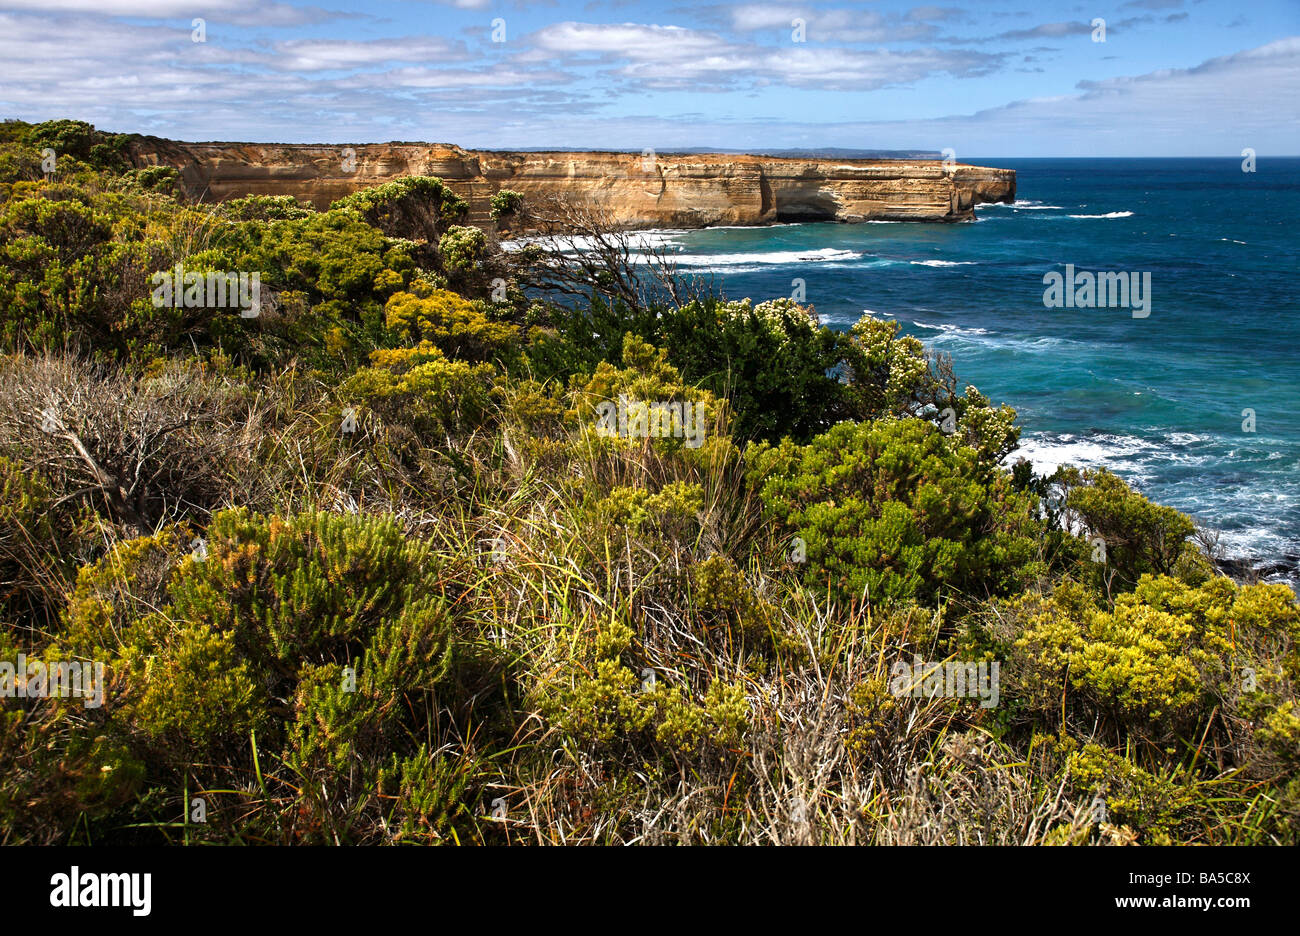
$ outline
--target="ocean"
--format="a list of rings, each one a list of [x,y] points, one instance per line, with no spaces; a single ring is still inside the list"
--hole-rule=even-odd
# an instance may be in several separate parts
[[[706,275],[730,298],[791,296],[798,278],[824,324],[845,329],[866,312],[896,321],[930,348],[952,354],[958,378],[1017,410],[1023,435],[1018,453],[1047,473],[1060,463],[1108,467],[1152,500],[1178,508],[1219,534],[1226,555],[1274,567],[1268,578],[1295,581],[1300,548],[1300,355],[1296,350],[1300,305],[1295,299],[1300,219],[1300,160],[1262,157],[1245,173],[1240,159],[969,159],[972,164],[1016,169],[1019,200],[1013,205],[979,205],[976,221],[949,225],[886,221],[854,225],[816,223],[648,234],[666,246],[682,272]],[[1130,308],[1048,308],[1044,274],[1066,272],[1067,263],[1077,271],[1151,274],[1148,315],[1136,318]]]

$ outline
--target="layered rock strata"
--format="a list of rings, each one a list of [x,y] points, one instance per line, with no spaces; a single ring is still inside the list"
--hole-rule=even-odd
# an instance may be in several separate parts
[[[603,152],[518,152],[472,151],[448,144],[385,143],[349,146],[286,144],[187,143],[143,137],[133,140],[128,151],[136,166],[169,165],[179,169],[186,194],[202,201],[216,201],[256,194],[293,196],[322,209],[343,195],[405,175],[437,175],[470,203],[470,223],[490,224],[489,200],[496,191],[509,188],[532,200],[558,195],[606,212],[613,222],[627,228],[689,228],[799,221],[859,222],[873,220],[947,222],[970,220],[979,203],[1015,201],[1015,171],[928,160],[864,160],[785,158],[724,154],[645,156]]]

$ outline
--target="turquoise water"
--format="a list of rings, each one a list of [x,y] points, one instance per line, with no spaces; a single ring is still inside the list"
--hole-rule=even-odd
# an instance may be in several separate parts
[[[948,225],[909,223],[807,224],[658,233],[684,272],[710,275],[728,297],[761,299],[791,295],[795,277],[804,280],[807,301],[830,326],[846,328],[865,312],[897,320],[906,332],[953,357],[959,378],[1017,409],[1023,430],[1020,453],[1045,471],[1060,463],[1107,466],[1155,501],[1177,507],[1221,534],[1226,555],[1275,562],[1300,556],[1300,356],[1295,347],[1300,311],[1295,295],[1300,207],[1300,159],[1259,158],[1254,174],[1241,171],[1241,159],[984,159],[971,162],[1018,170],[1016,206],[979,206],[976,222]],[[1128,308],[1045,308],[1043,276],[1068,264],[1077,270],[1151,273],[1150,316],[1136,319]],[[1255,432],[1242,430],[1245,409],[1255,412]]]

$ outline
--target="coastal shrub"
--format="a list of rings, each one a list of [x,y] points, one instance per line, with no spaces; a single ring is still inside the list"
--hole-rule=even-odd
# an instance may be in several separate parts
[[[472,824],[473,787],[484,769],[474,758],[462,756],[452,757],[435,755],[426,744],[422,744],[409,756],[393,754],[390,761],[378,772],[377,793],[381,801],[391,804],[385,818],[385,825],[394,831],[394,840],[406,844],[435,844],[449,839],[458,840],[457,831]]]
[[[452,274],[466,275],[474,271],[482,259],[487,243],[486,236],[482,230],[472,227],[453,225],[442,236],[439,242],[439,251],[444,270]]]
[[[869,420],[887,416],[923,418],[936,422],[944,432],[955,435],[979,453],[983,462],[992,469],[1016,447],[1019,435],[1015,411],[1007,406],[994,407],[990,400],[970,385],[959,396],[949,360],[929,355],[916,337],[900,335],[901,323],[865,315],[852,327],[845,338],[844,367],[847,384],[845,390],[854,419]]]
[[[519,329],[514,324],[490,320],[478,306],[446,288],[417,293],[399,292],[391,296],[385,305],[386,326],[406,345],[427,342],[442,350],[449,358],[472,361],[513,360],[519,347]]]
[[[436,244],[441,233],[467,213],[468,205],[437,177],[407,176],[356,192],[332,203],[331,210],[355,211],[366,222],[391,237],[399,237]]]
[[[73,122],[39,131],[62,148],[53,180],[45,177],[27,125],[0,124],[0,342],[0,427],[0,661],[27,655],[105,662],[105,706],[86,709],[79,699],[0,699],[0,840],[11,843],[625,842],[986,842],[1295,843],[1300,826],[1300,609],[1288,587],[1232,584],[1189,544],[1191,522],[1101,472],[999,467],[1018,441],[1014,412],[957,383],[950,361],[869,315],[846,333],[820,326],[811,308],[786,299],[755,303],[707,297],[650,307],[597,280],[559,297],[488,285],[507,262],[442,183],[410,179],[314,212],[290,197],[254,196],[199,210],[176,201],[173,170],[115,163],[115,142]],[[889,684],[895,660],[1001,660],[999,703],[896,697]],[[262,311],[152,306],[150,276],[180,264],[188,271],[260,272]],[[668,423],[609,420],[618,403],[655,405]],[[670,406],[688,404],[703,435],[674,432]],[[503,193],[491,204],[497,221],[525,222]],[[207,799],[208,823],[186,822],[189,796]],[[787,816],[794,797],[808,805],[806,823]],[[487,818],[497,797],[508,800],[508,819]],[[1109,812],[1099,825],[1088,810],[1096,796]]]
[[[1107,587],[1132,588],[1144,574],[1164,575],[1179,574],[1196,580],[1208,575],[1208,568],[1190,538],[1196,532],[1192,520],[1173,508],[1155,504],[1129,488],[1119,477],[1104,469],[1086,470],[1067,467],[1057,473],[1055,480],[1064,492],[1065,526],[1079,532],[1095,546],[1094,538],[1099,537],[1105,548],[1097,552],[1096,572],[1105,576]]]
[[[64,198],[69,191],[82,188],[94,191],[133,187],[130,182],[123,184],[122,177],[138,172],[132,169],[127,153],[130,135],[102,133],[86,122],[71,120],[56,120],[31,125],[20,121],[5,121],[5,130],[0,135],[0,201],[13,197],[21,198],[41,193],[49,197],[59,192]],[[52,153],[54,160],[52,164],[47,161]]]
[[[154,316],[147,309],[145,284],[152,252],[147,244],[114,242],[112,215],[82,201],[33,198],[12,199],[0,207],[0,305],[7,311],[0,325],[0,336],[6,349],[87,346],[103,354],[123,351],[134,343],[122,330],[133,319],[142,323],[146,343],[170,332],[167,313]]]
[[[170,590],[174,612],[187,619],[203,621],[220,630],[234,633],[242,651],[292,663],[304,659],[347,659],[346,650],[360,651],[382,626],[398,620],[420,629],[436,624],[431,650],[440,660],[447,656],[450,625],[442,619],[436,584],[437,569],[424,545],[406,538],[392,519],[313,513],[286,518],[257,516],[239,509],[217,513],[206,531],[208,558],[192,562]]]
[[[942,401],[941,387],[932,372],[922,343],[913,336],[900,336],[901,323],[865,315],[850,329],[847,345],[848,384],[855,411],[863,420],[887,416],[917,415],[920,407]]]
[[[1213,577],[1194,587],[1174,577],[1145,575],[1133,591],[1119,595],[1109,610],[1082,586],[1066,582],[1045,597],[1022,596],[1007,609],[1019,629],[1010,646],[1015,693],[1030,706],[1036,720],[1051,722],[1065,705],[1084,724],[1109,723],[1119,737],[1146,737],[1162,743],[1176,737],[1204,736],[1204,723],[1214,709],[1253,710],[1263,719],[1276,710],[1261,713],[1241,691],[1242,683],[1263,685],[1300,636],[1300,610],[1287,586],[1271,585],[1238,586],[1223,577]]]
[[[557,303],[544,304],[545,313],[529,334],[527,353],[528,372],[536,379],[567,381],[576,374],[589,374],[601,363],[617,364],[622,361],[624,342],[628,333],[648,341],[656,332],[655,311],[631,308],[621,303],[609,301],[597,293],[587,302],[570,306]]]
[[[203,549],[186,548],[182,531],[172,530],[123,544],[81,575],[61,640],[92,659],[109,659],[117,694],[100,731],[139,744],[157,769],[189,770],[214,782],[232,780],[223,771],[252,779],[251,735],[262,752],[262,774],[295,778],[344,802],[340,830],[364,814],[390,811],[378,798],[378,787],[403,776],[411,795],[429,796],[428,785],[441,770],[425,746],[435,711],[447,704],[456,712],[476,657],[458,635],[460,626],[441,576],[444,568],[425,543],[408,538],[391,518],[308,512],[287,517],[265,516],[239,509],[217,513],[202,534]],[[424,756],[430,762],[425,769],[409,758]]]
[[[905,705],[889,688],[889,681],[883,676],[876,676],[857,683],[850,691],[846,700],[846,719],[847,729],[843,741],[846,749],[856,756],[864,758],[881,757],[887,746],[895,737],[900,709]]]
[[[611,491],[598,505],[597,512],[606,522],[635,529],[651,523],[674,527],[693,521],[703,506],[703,492],[699,485],[673,481],[655,494],[641,487],[618,487]]]
[[[274,290],[298,290],[310,297],[313,303],[365,303],[376,306],[373,290],[376,276],[407,252],[402,245],[392,243],[381,234],[345,212],[334,211],[321,213],[309,212],[300,217],[239,223],[220,229],[211,248],[192,257],[192,266],[209,260],[211,268],[260,272],[264,285]],[[398,265],[410,270],[412,264],[409,258]]]
[[[348,402],[358,403],[375,412],[390,426],[403,426],[415,434],[413,441],[422,438],[430,442],[440,441],[445,435],[481,425],[492,408],[495,368],[490,364],[448,359],[438,348],[424,340],[418,347],[376,351],[371,354],[371,366],[360,368],[340,386],[339,396]]]
[[[696,752],[703,746],[726,749],[740,745],[748,728],[748,708],[743,686],[715,680],[701,693],[671,682],[668,673],[651,680],[627,664],[634,655],[635,633],[625,624],[616,622],[598,629],[577,652],[571,669],[543,688],[542,710],[560,727],[571,744],[591,750],[624,751],[629,749],[669,760]]]
[[[314,213],[311,208],[303,206],[295,197],[288,195],[251,195],[240,198],[227,200],[221,204],[221,210],[224,215],[235,221],[261,221],[300,220]]]
[[[503,189],[493,194],[489,202],[490,214],[493,220],[499,222],[511,216],[518,214],[523,205],[524,199],[520,193],[507,189]]]
[[[923,420],[906,419],[859,423],[841,423],[803,447],[787,441],[776,447],[760,444],[748,451],[749,476],[770,515],[806,542],[805,582],[811,587],[827,588],[840,597],[885,603],[931,598],[953,589],[978,596],[1005,593],[1037,572],[1037,540],[1041,531],[1030,497],[1013,491],[1006,473],[989,474],[981,465],[978,452]]]
[[[168,196],[174,196],[179,192],[180,176],[179,171],[169,166],[149,166],[125,171],[113,180],[112,187],[116,190],[140,195],[149,194]]]
[[[184,259],[186,269],[256,272],[260,275],[263,310],[255,320],[229,313],[205,316],[208,340],[219,342],[227,352],[264,368],[302,354],[321,367],[337,366],[340,350],[351,348],[364,352],[387,343],[383,321],[383,307],[394,288],[409,281],[417,271],[413,244],[388,238],[347,211],[302,212],[281,205],[266,210],[273,220],[239,222],[217,229],[208,248]]]
[[[812,311],[785,298],[753,305],[749,302],[695,301],[675,310],[664,310],[657,323],[657,336],[686,379],[729,401],[734,414],[733,431],[738,438],[778,441],[786,435],[802,441],[851,414],[844,404],[844,388],[834,371],[841,359],[841,336],[819,325]]]
[[[755,650],[763,654],[782,649],[792,656],[798,652],[797,645],[782,627],[780,614],[772,604],[755,593],[744,574],[730,557],[715,555],[694,564],[690,569],[689,604],[696,612],[698,624],[711,645],[719,645],[721,637],[739,651]]]
[[[54,150],[57,158],[74,158],[100,170],[125,171],[129,165],[122,151],[130,137],[125,134],[108,134],[97,130],[90,124],[79,120],[61,119],[29,125],[22,135],[22,142],[36,150],[47,148]]]
[[[176,554],[177,531],[168,529],[150,537],[112,547],[98,563],[82,568],[65,606],[62,621],[48,631],[52,638],[43,645],[12,640],[12,634],[0,629],[0,659],[13,664],[19,651],[48,660],[97,661],[105,665],[102,706],[87,708],[84,698],[0,699],[0,754],[7,766],[0,776],[0,817],[7,842],[51,844],[76,841],[79,829],[92,838],[104,822],[110,828],[150,818],[151,783],[148,757],[126,731],[114,726],[111,714],[122,682],[102,644],[120,634],[125,641],[142,628],[141,618],[152,615],[151,601],[161,598],[171,559]],[[117,840],[131,842],[129,831]]]
[[[1108,750],[1094,743],[1085,744],[1066,756],[1064,773],[1070,788],[1084,801],[1104,807],[1105,821],[1140,844],[1166,845],[1185,840],[1200,832],[1210,817],[1193,784],[1181,769],[1175,766],[1160,766],[1153,772],[1134,763],[1130,757]]]
[[[338,328],[364,349],[382,341],[382,305],[400,281],[404,284],[415,271],[412,246],[392,241],[350,214],[290,211],[285,205],[239,208],[274,220],[230,222],[177,206],[169,210],[130,194],[104,193],[58,200],[40,196],[10,200],[0,207],[0,300],[11,312],[0,325],[4,347],[69,348],[105,358],[143,360],[176,349],[215,348],[263,367],[305,351],[319,360],[329,358],[323,335]],[[260,315],[245,318],[234,300],[219,308],[173,301],[156,304],[154,274],[172,275],[178,262],[185,273],[236,272],[260,277]],[[183,253],[177,242],[189,242],[194,249]]]
[[[43,176],[40,153],[28,147],[12,143],[0,143],[0,203],[13,196],[16,187],[28,188]]]
[[[669,359],[687,381],[729,402],[734,436],[777,443],[786,436],[802,443],[844,419],[869,420],[888,416],[926,418],[963,437],[991,467],[1014,449],[1019,433],[1011,407],[996,407],[972,386],[959,395],[948,362],[929,356],[918,339],[899,335],[899,323],[864,316],[847,334],[819,324],[814,311],[787,298],[752,304],[750,300],[728,301],[711,296],[675,307],[663,306],[640,312],[594,298],[589,308],[554,312],[556,331],[539,335],[527,352],[535,373],[567,375],[619,360],[623,343],[629,333],[665,349]]]
[[[56,499],[48,481],[41,473],[31,471],[18,460],[0,454],[0,614],[6,623],[49,630],[57,617],[75,567],[78,545],[84,546],[89,518],[86,511]]]
[[[700,532],[700,521],[703,510],[703,491],[699,483],[672,480],[654,492],[642,486],[621,485],[613,487],[606,496],[593,495],[582,515],[582,524],[592,542],[606,541],[620,549],[631,542],[658,555],[674,554],[692,548]]]
[[[161,362],[154,371],[137,375],[66,357],[33,358],[15,355],[0,359],[0,451],[49,486],[51,500],[61,505],[57,515],[71,517],[82,505],[94,511],[100,521],[133,536],[143,533],[182,510],[200,514],[217,506],[232,490],[232,478],[256,465],[261,436],[243,431],[246,420],[255,420],[261,408],[245,383],[209,371],[194,361]]]
[[[149,795],[146,767],[129,746],[86,725],[80,699],[73,704],[58,699],[34,700],[18,705],[11,698],[0,700],[0,756],[6,768],[0,772],[0,825],[6,845],[46,845],[80,843],[77,832],[104,822],[121,826],[142,815],[136,803]],[[0,637],[0,659],[13,663],[18,652]],[[119,836],[118,841],[130,841],[130,832]]]
[[[617,402],[621,396],[631,401],[648,402],[682,401],[700,405],[700,425],[706,427],[706,432],[717,433],[723,424],[724,409],[710,392],[693,386],[684,380],[679,370],[668,362],[667,350],[657,348],[634,334],[629,333],[624,336],[621,359],[622,369],[603,361],[590,374],[578,375],[570,383],[570,402],[574,413],[581,422],[594,428],[597,423],[597,407],[603,403]],[[675,438],[666,434],[660,438],[670,445]]]

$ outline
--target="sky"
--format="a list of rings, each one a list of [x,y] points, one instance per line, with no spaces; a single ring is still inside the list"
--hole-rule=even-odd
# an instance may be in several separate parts
[[[1300,155],[1300,0],[993,0],[830,3],[520,2],[513,0],[381,0],[364,3],[270,0],[0,0],[0,117],[85,119],[102,129],[198,141],[360,143],[396,140],[455,143],[469,148],[742,149],[822,148],[952,150],[962,162],[977,156],[1238,156],[1245,147],[1264,155]]]

